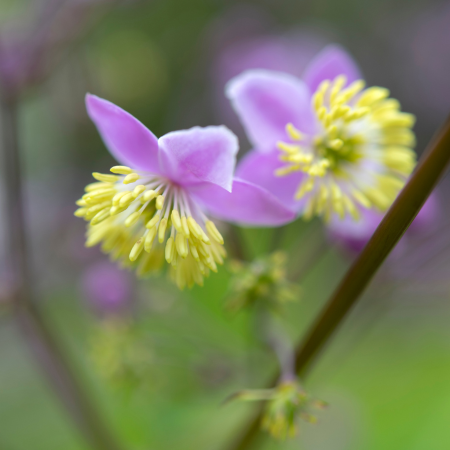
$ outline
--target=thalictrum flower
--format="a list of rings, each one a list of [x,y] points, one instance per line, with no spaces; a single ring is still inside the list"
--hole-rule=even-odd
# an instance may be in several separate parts
[[[240,177],[264,186],[290,207],[300,211],[307,218],[317,214],[328,220],[334,215],[344,218],[347,214],[358,220],[361,208],[386,210],[395,198],[415,164],[415,154],[411,148],[416,138],[411,130],[415,119],[411,114],[401,113],[398,101],[389,98],[389,90],[379,87],[366,88],[356,65],[343,49],[330,45],[318,55],[306,69],[302,80],[287,74],[263,70],[249,70],[231,80],[227,87],[226,92],[240,118],[255,149],[244,158],[237,172]]]
[[[89,115],[96,125],[107,147],[120,164],[111,169],[112,174],[93,173],[96,182],[86,186],[86,193],[77,203],[80,207],[74,214],[89,221],[86,246],[92,246],[101,243],[102,249],[116,259],[137,269],[138,276],[160,269],[164,258],[171,267],[171,277],[180,288],[197,284],[202,285],[210,270],[215,271],[225,256],[224,241],[215,224],[206,216],[206,210],[222,219],[254,225],[280,225],[293,219],[294,214],[266,190],[247,181],[233,179],[233,175],[238,143],[233,133],[223,126],[198,127],[169,133],[158,139],[139,121],[116,105],[92,95],[87,95],[86,102]]]

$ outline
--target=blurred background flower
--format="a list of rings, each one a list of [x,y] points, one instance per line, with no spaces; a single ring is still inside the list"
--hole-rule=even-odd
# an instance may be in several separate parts
[[[93,309],[100,313],[113,316],[122,313],[124,314],[131,308],[134,297],[132,277],[128,271],[118,268],[114,263],[107,261],[100,261],[87,266],[81,277],[81,295],[89,302]]]

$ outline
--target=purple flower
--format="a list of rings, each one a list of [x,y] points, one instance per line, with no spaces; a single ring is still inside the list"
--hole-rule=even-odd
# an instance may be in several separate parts
[[[85,297],[89,300],[94,307],[102,312],[111,313],[116,313],[122,311],[129,305],[132,295],[132,283],[129,273],[120,269],[108,262],[100,262],[88,266],[82,276],[81,283],[81,287]]]
[[[102,249],[112,257],[136,268],[138,275],[144,275],[160,268],[164,257],[171,266],[171,276],[180,288],[197,284],[202,285],[204,275],[217,270],[216,263],[222,264],[225,254],[222,237],[215,225],[206,215],[206,211],[221,219],[246,224],[275,226],[291,221],[295,215],[267,190],[248,181],[233,178],[238,143],[235,135],[224,126],[197,127],[169,133],[158,139],[139,121],[116,105],[92,95],[87,95],[86,102],[89,115],[96,125],[106,145],[112,154],[123,166],[114,166],[111,170],[112,174],[92,174],[99,181],[86,187],[86,194],[77,203],[80,207],[75,214],[89,221],[86,246],[91,246],[102,243]]]
[[[323,216],[327,221],[336,215],[342,219],[348,215],[358,221],[363,208],[384,211],[389,207],[415,165],[415,154],[411,149],[415,140],[411,127],[415,124],[413,115],[400,112],[398,101],[388,98],[390,92],[384,88],[374,87],[365,89],[358,67],[344,50],[337,46],[328,46],[318,54],[305,70],[302,80],[284,73],[264,70],[249,70],[231,80],[226,89],[226,93],[240,118],[255,149],[243,159],[237,170],[239,177],[264,187],[274,194],[288,207],[303,214],[306,219],[314,215]]]

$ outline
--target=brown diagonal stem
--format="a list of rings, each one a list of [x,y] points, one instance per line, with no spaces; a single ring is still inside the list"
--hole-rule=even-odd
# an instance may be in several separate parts
[[[381,265],[405,232],[418,213],[435,186],[444,173],[450,161],[450,116],[432,140],[412,176],[383,219],[367,245],[354,262],[296,350],[296,359],[295,363],[297,374],[303,377],[352,307],[357,301]],[[228,449],[232,450],[245,450],[250,449],[259,433],[259,425],[261,418],[261,411],[249,422],[240,436]]]
[[[23,186],[21,174],[17,119],[17,104],[14,99],[4,98],[0,101],[0,139],[3,156],[3,168],[5,207],[2,216],[5,222],[8,252],[7,268],[9,281],[11,282],[11,298],[14,309],[14,317],[41,369],[48,379],[49,383],[92,448],[96,450],[119,450],[120,447],[110,433],[96,409],[66,354],[57,335],[35,304],[35,295],[31,273],[27,245],[27,237],[24,214]]]

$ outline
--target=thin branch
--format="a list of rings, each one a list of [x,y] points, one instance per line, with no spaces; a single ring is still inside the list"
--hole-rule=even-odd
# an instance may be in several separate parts
[[[296,372],[303,377],[352,307],[357,301],[377,271],[414,219],[437,183],[444,173],[450,161],[450,116],[443,126],[432,140],[411,178],[385,216],[370,240],[348,271],[344,278],[322,310],[296,351]],[[261,409],[248,424],[237,440],[230,446],[230,450],[246,450],[251,448],[259,434],[261,415]]]
[[[14,100],[3,98],[0,102],[1,143],[4,162],[5,211],[3,215],[6,225],[8,252],[8,268],[12,286],[11,295],[16,321],[49,383],[65,406],[78,427],[92,447],[97,450],[120,450],[119,446],[106,428],[101,418],[91,402],[90,397],[77,377],[58,338],[36,306],[34,289],[30,266],[25,227],[23,187],[20,164],[17,121],[17,105]]]

